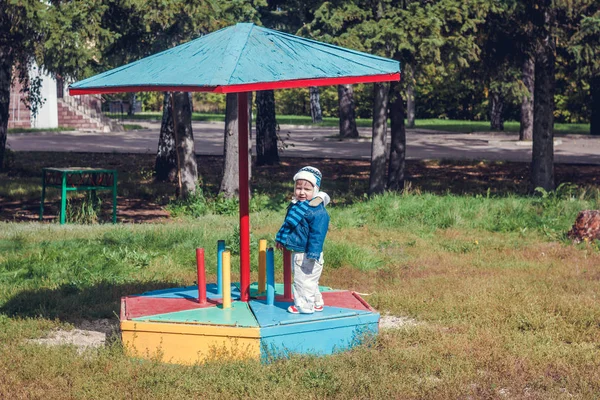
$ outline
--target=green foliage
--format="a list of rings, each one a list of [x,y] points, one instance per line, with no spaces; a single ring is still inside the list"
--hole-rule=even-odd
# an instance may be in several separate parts
[[[89,191],[85,193],[85,197],[79,201],[75,201],[70,197],[67,198],[66,213],[66,218],[67,222],[83,224],[91,224],[98,223],[99,219],[99,215],[102,203],[101,200],[94,192]]]
[[[194,193],[190,195],[185,199],[178,199],[167,206],[166,209],[175,217],[187,215],[196,218],[205,215],[210,211],[209,202],[205,196],[201,188],[198,187]]]
[[[243,21],[257,21],[257,7],[264,4],[264,0],[255,0],[251,2],[211,0],[190,1],[178,0],[152,1],[130,0],[122,2],[109,2],[107,10],[102,19],[102,27],[113,34],[113,41],[102,42],[102,69],[113,68],[183,43],[236,22]],[[152,95],[144,95],[142,99],[145,104],[145,109],[158,110],[162,104]]]
[[[590,3],[582,2],[583,9],[577,11],[583,14],[576,29],[572,33],[568,47],[565,49],[572,55],[580,75],[585,78],[589,79],[600,74],[600,8],[597,4],[593,5]],[[575,12],[577,18],[579,13]]]
[[[536,199],[512,196],[498,197],[470,196],[456,196],[452,195],[438,196],[427,194],[407,194],[400,196],[389,194],[376,196],[367,202],[362,202],[355,207],[354,215],[366,224],[373,222],[386,227],[411,227],[416,231],[430,232],[440,229],[474,229],[492,232],[512,232],[537,231],[545,234],[550,231],[555,232],[566,232],[573,222],[578,210],[599,207],[600,192],[576,188],[570,184],[561,184],[555,192],[540,192],[544,195]]]
[[[274,92],[275,99],[276,115],[303,115],[310,116],[310,105],[309,92],[308,88],[300,88],[294,89],[278,90]]]
[[[0,37],[0,45],[3,68],[9,68],[5,76],[11,76],[13,67],[17,68],[19,79],[24,83],[28,83],[28,70],[34,60],[35,56],[40,54],[40,44],[43,39],[44,19],[46,10],[43,3],[35,0],[9,0],[3,2],[0,8],[0,24],[3,28],[3,33]],[[3,82],[3,84],[8,84],[11,82]]]
[[[324,250],[326,258],[327,265],[332,268],[339,268],[350,265],[362,271],[365,271],[382,268],[385,264],[385,260],[377,250],[362,246],[357,243],[341,242],[327,243]]]
[[[136,95],[137,99],[142,102],[142,111],[156,111],[154,112],[162,111],[164,96],[164,92],[138,92]]]
[[[282,121],[282,117],[291,115],[310,116],[310,97],[308,88],[300,88],[275,91],[275,102],[277,119],[279,123],[287,123]],[[355,111],[358,118],[368,119],[372,117],[373,87],[371,84],[358,84],[354,86]],[[324,117],[337,117],[339,105],[338,95],[336,86],[319,87],[322,113]]]
[[[424,2],[412,1],[404,2],[382,1],[374,3],[357,0],[350,2],[324,2],[315,12],[315,19],[300,31],[305,35],[336,44],[388,57],[392,57],[400,61],[404,78],[400,84],[414,87],[447,77],[454,69],[458,70],[463,69],[479,57],[480,48],[477,42],[478,26],[484,22],[487,14],[492,7],[490,3],[478,0],[464,1],[447,0],[435,2]],[[372,93],[357,97],[365,103],[364,110],[358,113],[364,117],[371,115]],[[431,111],[431,105],[428,101],[421,109],[425,109],[427,113],[418,115],[437,117],[447,113],[448,107],[441,111]],[[456,93],[452,93],[441,102],[456,98]],[[433,98],[439,98],[436,92]]]
[[[239,211],[239,199],[236,197],[228,198],[220,194],[213,196],[204,192],[201,187],[198,187],[195,193],[184,200],[178,199],[167,205],[167,209],[174,217],[181,217],[185,216],[189,217],[196,218],[209,214],[231,216],[238,215]],[[268,194],[255,192],[251,197],[249,206],[251,212],[257,212],[267,209],[281,209],[284,205],[285,200],[278,197],[270,197]]]
[[[143,129],[144,127],[138,124],[123,124],[123,129],[127,131]]]
[[[226,244],[226,250],[230,251],[232,255],[240,255],[240,248],[241,244],[240,239],[240,229],[239,225],[235,225],[234,227],[224,239]],[[251,231],[250,236],[250,247],[251,251],[256,251],[258,248],[258,241],[255,236]]]
[[[45,68],[63,78],[70,77],[76,79],[80,79],[89,75],[94,72],[94,67],[101,56],[102,47],[112,42],[115,34],[101,24],[102,20],[108,8],[107,2],[101,0],[54,2],[47,10],[44,23],[46,28],[42,63]],[[97,43],[101,45],[91,46],[89,43]]]
[[[208,93],[197,92],[193,94],[193,109],[198,112],[205,113],[224,114],[226,109],[226,96],[220,94]]]

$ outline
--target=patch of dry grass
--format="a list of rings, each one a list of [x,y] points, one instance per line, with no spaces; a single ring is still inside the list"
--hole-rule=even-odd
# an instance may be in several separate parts
[[[205,246],[208,260],[216,257],[216,241],[235,234],[236,217],[210,215],[163,224],[101,225],[89,226],[3,223],[0,227],[0,398],[9,398],[233,398],[300,397],[313,398],[400,398],[404,399],[493,398],[597,398],[600,389],[600,250],[597,243],[572,244],[562,240],[578,209],[598,205],[598,198],[572,196],[537,199],[520,197],[438,196],[429,193],[382,197],[345,207],[331,207],[332,225],[327,240],[322,285],[359,291],[379,311],[415,321],[398,329],[384,330],[373,342],[344,353],[321,358],[296,356],[266,365],[255,362],[220,362],[188,367],[138,361],[125,356],[118,341],[112,341],[104,348],[88,350],[80,355],[75,347],[47,347],[26,342],[75,323],[78,318],[117,318],[120,296],[170,286],[191,284],[195,279],[194,248]],[[283,217],[280,211],[264,210],[252,215],[253,243],[260,238],[272,239]],[[337,171],[351,182],[361,176],[361,166],[350,172]],[[252,256],[253,272],[257,260]],[[211,270],[207,279],[215,280]]]

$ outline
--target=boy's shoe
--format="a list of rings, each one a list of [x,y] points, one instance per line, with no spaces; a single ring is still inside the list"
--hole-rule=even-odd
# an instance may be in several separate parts
[[[316,306],[315,304],[314,309],[314,311],[317,312],[322,312],[324,308],[324,306],[322,305]]]
[[[296,314],[312,314],[312,312],[307,312],[299,310],[295,305],[290,305],[287,310],[289,313]],[[322,307],[321,306],[321,310],[318,311],[322,311]]]

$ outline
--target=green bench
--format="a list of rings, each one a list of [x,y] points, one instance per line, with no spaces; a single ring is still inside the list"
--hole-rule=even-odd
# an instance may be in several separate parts
[[[40,222],[43,218],[45,195],[47,187],[53,187],[61,190],[61,198],[60,221],[61,226],[66,222],[66,210],[67,192],[72,191],[92,191],[94,194],[96,190],[112,190],[113,209],[112,218],[112,222],[116,224],[117,196],[117,171],[108,169],[80,168],[71,167],[69,168],[42,168],[42,191],[40,209]]]

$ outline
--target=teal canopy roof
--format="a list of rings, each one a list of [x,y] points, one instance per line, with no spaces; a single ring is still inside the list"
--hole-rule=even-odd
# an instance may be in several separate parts
[[[355,83],[391,81],[400,79],[400,66],[398,61],[380,57],[260,27],[250,23],[239,23],[162,52],[72,84],[70,90],[71,95],[82,94],[145,91],[204,91],[224,93],[286,88]]]

